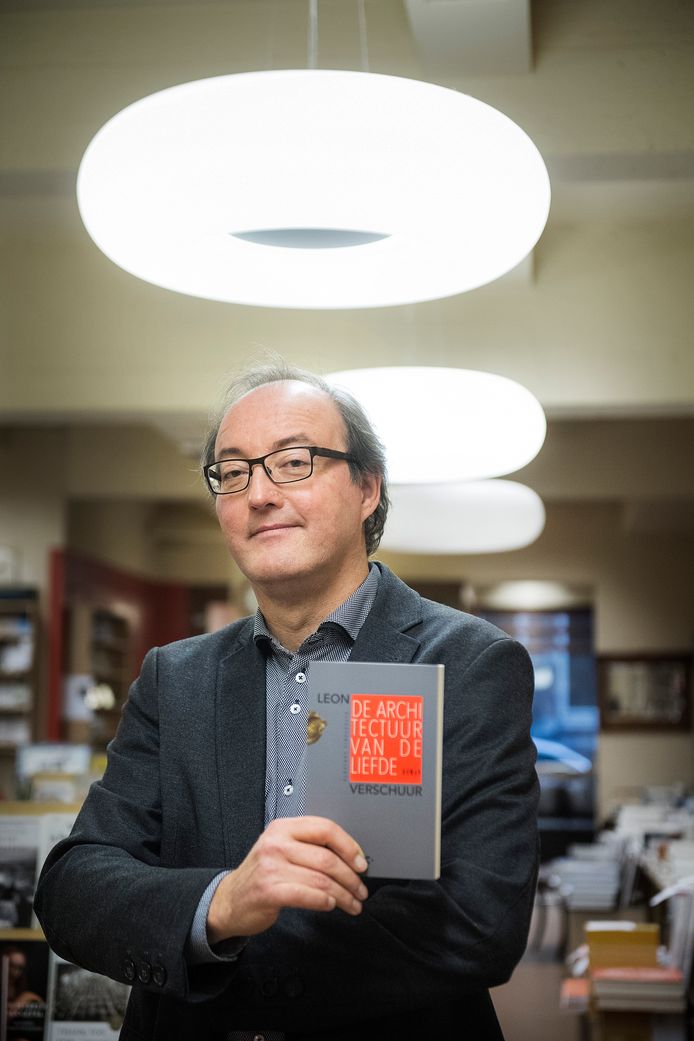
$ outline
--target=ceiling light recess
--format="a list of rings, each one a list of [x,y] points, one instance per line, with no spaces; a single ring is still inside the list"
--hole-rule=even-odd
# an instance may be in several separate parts
[[[403,485],[390,487],[391,505],[381,545],[389,551],[434,554],[471,554],[517,550],[535,541],[544,529],[545,513],[542,501],[533,490],[519,483],[505,480],[488,480],[453,484]]]
[[[546,434],[546,421],[541,405],[531,392],[516,382],[505,377],[475,370],[441,367],[395,366],[334,372],[326,376],[329,382],[350,392],[364,408],[386,450],[389,484],[412,483],[417,484],[479,480],[511,473],[528,464],[539,452]]]
[[[548,174],[537,148],[523,130],[495,108],[457,91],[424,82],[371,73],[311,69],[247,73],[209,78],[172,87],[135,102],[109,120],[94,137],[82,158],[77,181],[78,204],[86,229],[102,251],[126,271],[158,286],[207,299],[286,308],[360,308],[402,304],[454,295],[493,281],[515,266],[531,251],[546,224],[550,195]]]

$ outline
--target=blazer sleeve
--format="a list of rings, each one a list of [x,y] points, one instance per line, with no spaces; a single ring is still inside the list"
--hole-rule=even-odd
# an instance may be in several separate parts
[[[186,942],[200,897],[221,867],[175,867],[176,826],[163,818],[161,787],[167,780],[159,760],[159,712],[157,682],[158,650],[148,652],[139,678],[132,686],[116,737],[109,747],[108,767],[102,781],[93,784],[70,836],[54,848],[43,867],[33,904],[51,947],[61,956],[97,973],[189,1001],[204,1000],[225,987],[236,970],[233,963],[205,966],[205,971],[188,967],[185,957]]]
[[[369,881],[370,895],[357,919],[336,911],[327,915],[286,910],[270,930],[250,940],[241,958],[239,975],[217,1004],[235,1009],[235,1022],[257,1020],[261,1010],[269,1026],[268,1010],[276,1009],[276,1020],[287,1028],[300,1024],[308,1009],[315,1027],[331,1024],[339,1013],[344,1022],[432,1006],[506,982],[525,947],[536,881],[538,854],[536,819],[538,793],[534,747],[529,734],[533,686],[532,667],[524,647],[503,636],[483,648],[465,670],[456,674],[448,663],[445,710],[442,842],[442,875],[438,882]],[[429,660],[443,660],[435,648]]]

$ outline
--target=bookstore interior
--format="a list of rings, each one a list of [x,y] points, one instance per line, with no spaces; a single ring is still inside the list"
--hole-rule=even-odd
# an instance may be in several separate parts
[[[2,5],[0,63],[12,109],[0,149],[1,304],[0,373],[0,1041],[104,1041],[118,1037],[129,988],[50,954],[31,905],[38,873],[51,847],[69,832],[90,785],[101,778],[127,695],[148,648],[222,628],[257,609],[250,584],[228,555],[198,463],[210,417],[231,374],[273,352],[355,393],[387,448],[391,513],[376,557],[423,596],[489,620],[526,646],[535,672],[532,736],[537,752],[541,867],[527,950],[512,979],[492,993],[506,1041],[691,1041],[694,1036],[694,740],[692,703],[694,635],[694,147],[694,8],[674,0],[631,6],[620,0],[434,3],[429,0],[221,0],[217,3],[17,0]]]

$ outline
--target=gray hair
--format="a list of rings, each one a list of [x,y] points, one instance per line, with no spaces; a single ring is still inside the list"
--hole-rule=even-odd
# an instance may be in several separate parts
[[[385,452],[364,410],[357,400],[345,390],[332,386],[321,376],[294,366],[279,358],[274,358],[270,363],[254,365],[233,379],[226,390],[222,405],[213,418],[202,452],[201,463],[203,467],[215,461],[214,449],[221,422],[230,409],[245,395],[256,388],[275,382],[288,381],[302,382],[328,395],[335,405],[344,423],[346,438],[346,451],[352,458],[348,465],[353,482],[358,484],[364,473],[381,477],[380,500],[375,510],[364,522],[364,533],[367,556],[375,553],[383,533],[389,506],[387,491],[387,473]]]

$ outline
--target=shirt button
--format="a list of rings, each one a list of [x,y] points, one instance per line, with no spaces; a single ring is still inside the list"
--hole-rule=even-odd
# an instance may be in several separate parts
[[[294,788],[292,784],[287,784],[284,788],[282,793],[286,796],[290,796],[293,794]]]
[[[301,706],[297,703],[293,703],[290,707],[290,712],[293,714],[298,714],[301,710]]]
[[[302,684],[306,681],[306,677],[305,673],[301,672],[298,672],[295,677],[296,682]]]

